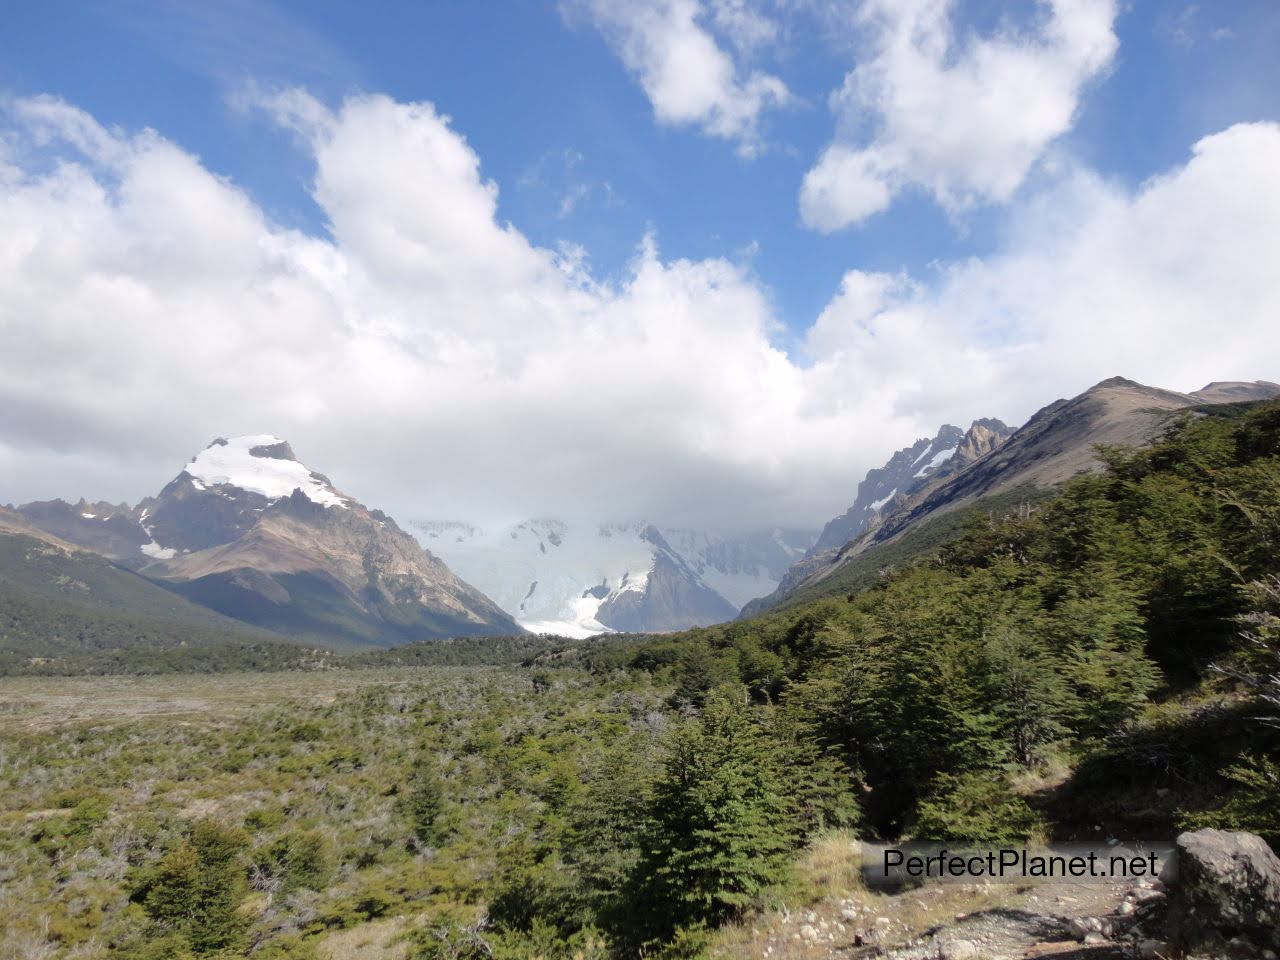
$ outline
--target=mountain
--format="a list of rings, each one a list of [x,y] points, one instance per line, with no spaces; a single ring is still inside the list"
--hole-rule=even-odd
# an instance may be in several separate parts
[[[475,583],[530,631],[580,637],[608,631],[654,632],[681,629],[732,619],[746,600],[772,589],[791,564],[802,555],[813,540],[812,533],[775,529],[734,537],[641,523],[569,525],[557,519],[527,520],[511,526],[483,529],[468,523],[422,521],[413,525],[421,540],[470,582]]]
[[[417,639],[458,635],[520,633],[518,625],[488,598],[461,579],[381,511],[369,509],[300,462],[288,444],[272,435],[215,440],[157,494],[134,507],[46,502],[19,507],[23,520],[80,547],[98,552],[195,603],[243,622],[284,634],[346,644],[392,644]]]
[[[1235,402],[1251,402],[1273,398],[1280,394],[1280,384],[1269,381],[1237,382],[1225,381],[1227,382],[1213,382],[1189,395],[1202,402],[1213,404]]]
[[[943,425],[935,437],[918,439],[910,446],[897,451],[884,466],[870,470],[859,485],[855,502],[845,514],[828,522],[808,555],[814,555],[838,548],[860,534],[880,511],[893,504],[897,497],[906,495],[943,471],[954,472],[953,458],[960,454],[960,464],[967,464],[1001,443],[1013,431],[1000,420],[976,420],[967,433],[952,425]]]
[[[311,659],[314,653],[283,643],[281,639],[192,603],[89,550],[84,550],[31,524],[23,515],[0,507],[0,673],[44,671],[60,666],[75,672],[133,671],[155,665],[155,656],[209,664],[215,661],[241,668]]]
[[[1149,442],[1165,430],[1177,412],[1204,405],[1251,401],[1280,396],[1280,385],[1265,381],[1212,383],[1190,394],[1149,387],[1119,376],[1100,382],[1075,398],[1058,400],[1046,406],[1005,439],[1000,421],[976,421],[946,463],[914,488],[894,496],[885,509],[870,513],[859,532],[838,547],[816,550],[791,568],[773,593],[745,605],[742,616],[751,616],[775,606],[828,592],[838,592],[857,580],[861,583],[887,565],[907,559],[918,546],[930,546],[959,531],[961,510],[980,505],[1004,509],[1042,496],[1076,474],[1099,469],[1098,445],[1138,446]]]
[[[32,526],[67,542],[135,568],[148,562],[146,548],[152,538],[138,522],[139,510],[126,504],[90,503],[82,499],[74,504],[59,500],[28,503],[18,508],[19,515]]]

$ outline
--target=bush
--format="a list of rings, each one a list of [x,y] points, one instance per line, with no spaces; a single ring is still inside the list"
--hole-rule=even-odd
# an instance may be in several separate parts
[[[1275,848],[1280,848],[1280,761],[1258,754],[1251,754],[1243,757],[1234,765],[1223,771],[1223,776],[1234,785],[1223,805],[1215,810],[1187,815],[1183,825],[1190,829],[1208,827],[1257,833]]]
[[[332,868],[327,842],[322,834],[316,831],[298,831],[289,833],[277,840],[268,848],[266,858],[267,872],[279,881],[279,893],[286,894],[298,889],[321,890],[327,881]]]

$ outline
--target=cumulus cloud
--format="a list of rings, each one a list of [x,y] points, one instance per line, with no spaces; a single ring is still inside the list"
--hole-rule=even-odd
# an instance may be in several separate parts
[[[797,465],[832,484],[824,422],[800,417],[804,373],[770,342],[774,327],[766,296],[741,268],[725,260],[663,261],[652,241],[639,247],[628,275],[616,285],[597,283],[575,261],[538,247],[496,216],[497,187],[482,176],[476,154],[433,106],[357,96],[333,110],[293,91],[260,104],[298,136],[315,161],[314,197],[328,221],[322,236],[275,226],[246,194],[157,133],[107,131],[81,110],[50,98],[20,102],[8,120],[0,192],[0,334],[0,468],[6,500],[84,493],[134,499],[159,487],[195,449],[219,434],[268,431],[286,435],[305,458],[352,492],[399,514],[508,519],[543,512],[604,519],[655,516],[725,522],[759,510],[796,481]],[[885,438],[913,426],[885,423]]]
[[[1280,127],[1240,125],[1198,143],[1188,163],[1131,193],[1079,172],[1019,212],[1004,252],[917,277],[852,272],[807,335],[804,358],[780,351],[768,294],[744,268],[724,259],[668,261],[648,239],[617,283],[600,283],[574,258],[538,247],[497,216],[497,189],[464,139],[433,106],[360,95],[331,108],[295,91],[264,100],[260,106],[295,133],[316,164],[313,194],[328,228],[314,235],[273,224],[251,197],[156,132],[107,130],[74,106],[44,97],[11,106],[0,146],[0,500],[87,496],[135,500],[156,490],[212,436],[277,432],[343,489],[398,516],[497,521],[554,513],[572,519],[639,519],[731,529],[820,521],[846,507],[862,471],[940,423],[989,414],[1019,421],[1043,403],[1116,373],[1189,390],[1212,378],[1277,376],[1280,287],[1270,256],[1280,245]]]
[[[1268,253],[1280,244],[1280,125],[1241,124],[1197,142],[1187,165],[1152,179],[1132,194],[1083,171],[1075,171],[1015,215],[1003,253],[948,265],[927,285],[905,277],[852,271],[808,334],[808,350],[817,360],[812,373],[832,395],[849,379],[899,394],[898,408],[939,419],[947,410],[979,415],[982,403],[1024,419],[1037,405],[1108,375],[1120,374],[1146,383],[1190,391],[1209,379],[1280,379],[1280,280]]]
[[[1070,129],[1085,85],[1107,67],[1116,52],[1115,0],[1039,0],[1035,22],[1021,29],[1007,24],[988,36],[958,35],[954,21],[954,0],[864,0],[855,21],[866,38],[867,52],[830,101],[837,120],[837,135],[805,176],[800,193],[800,211],[805,224],[827,233],[855,224],[889,207],[895,194],[910,187],[925,190],[950,211],[959,211],[979,202],[1007,202],[1049,144]]]
[[[742,55],[748,56],[776,41],[780,31],[779,24],[760,10],[754,0],[711,0],[710,9],[712,21],[717,28]]]
[[[778,26],[745,0],[712,0],[710,9],[698,0],[565,0],[563,7],[570,17],[584,15],[605,37],[630,72],[635,75],[651,103],[658,122],[675,126],[697,126],[709,135],[736,141],[740,152],[750,155],[760,148],[759,121],[764,110],[787,103],[791,94],[781,79],[762,71],[744,69],[721,45],[709,26],[714,25],[740,53],[747,54],[773,40]]]

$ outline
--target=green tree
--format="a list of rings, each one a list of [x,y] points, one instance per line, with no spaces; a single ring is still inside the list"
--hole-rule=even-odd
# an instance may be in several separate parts
[[[712,690],[721,684],[733,682],[738,678],[735,666],[703,642],[692,642],[680,654],[674,666],[675,689],[670,702],[676,706],[702,707]]]
[[[910,832],[917,840],[987,843],[1023,840],[1041,831],[1041,822],[1022,797],[1015,794],[1008,780],[997,772],[977,772],[960,775],[946,775],[939,778],[931,795],[920,803]]]
[[[1272,726],[1280,726],[1280,577],[1271,576],[1247,585],[1243,590],[1251,600],[1252,609],[1238,618],[1245,628],[1242,634],[1242,647],[1231,665],[1217,665],[1218,671],[1239,681],[1253,696],[1264,713],[1259,719]]]
[[[241,832],[204,819],[192,825],[187,835],[162,858],[159,863],[140,877],[133,894],[156,924],[183,936],[197,954],[239,947],[243,939],[247,921],[236,911],[247,892],[244,855],[247,848],[247,836]]]
[[[988,671],[986,685],[993,711],[1018,763],[1027,767],[1040,758],[1045,745],[1069,736],[1067,721],[1077,710],[1076,699],[1058,664],[1039,640],[1013,624],[997,624],[988,632],[985,651]]]
[[[648,807],[647,780],[652,770],[652,750],[637,738],[596,759],[586,772],[589,777],[586,788],[575,800],[568,812],[563,848],[564,858],[580,879],[583,895],[590,910],[603,919],[628,910],[627,884],[636,867],[639,854],[639,836]]]
[[[1147,637],[1133,588],[1110,564],[1095,564],[1083,575],[1071,578],[1052,615],[1051,630],[1067,656],[1066,672],[1078,695],[1079,711],[1074,723],[1078,734],[1102,738],[1132,719],[1161,679],[1158,669],[1145,653]]]
[[[639,896],[655,932],[666,935],[676,926],[724,920],[755,903],[765,889],[781,880],[795,832],[775,752],[745,704],[723,695],[708,700],[702,717],[685,722],[675,735],[663,770],[654,787],[638,873]]]
[[[278,893],[285,894],[300,889],[321,890],[330,875],[332,867],[327,844],[324,836],[317,830],[289,832],[277,840],[266,850],[266,871],[279,882]]]
[[[1011,754],[985,688],[983,626],[991,614],[984,606],[990,591],[975,587],[946,570],[918,568],[904,573],[886,587],[858,600],[863,616],[853,627],[856,638],[842,664],[832,735],[843,743],[872,789],[863,806],[870,820],[882,830],[896,832],[939,773],[998,768]]]
[[[421,843],[430,844],[438,840],[437,821],[444,808],[444,789],[439,777],[427,763],[422,763],[413,774],[404,799],[404,807],[414,837]]]

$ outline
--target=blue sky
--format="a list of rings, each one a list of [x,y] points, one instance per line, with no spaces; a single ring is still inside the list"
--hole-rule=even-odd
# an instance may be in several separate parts
[[[993,415],[1018,423],[1041,405],[1117,373],[1187,391],[1215,378],[1280,378],[1280,283],[1273,262],[1280,226],[1280,4],[1267,0],[1206,3],[1051,0],[1009,6],[983,0],[578,0],[479,3],[51,2],[7,9],[0,47],[0,320],[8,348],[0,370],[0,500],[83,494],[137,500],[215,434],[274,432],[374,501],[422,518],[518,520],[538,512],[732,526],[820,522],[847,506],[861,472],[940,424]]]
[[[587,21],[548,2],[435,3],[233,2],[218,4],[125,1],[111,4],[55,2],[14,6],[0,35],[0,88],[11,96],[51,92],[83,107],[105,124],[156,128],[244,187],[279,221],[318,227],[323,217],[308,197],[309,163],[281,133],[235,105],[246,84],[305,87],[331,103],[359,90],[434,102],[479,153],[484,174],[500,185],[500,214],[543,246],[568,241],[583,245],[599,272],[620,270],[646,231],[653,230],[665,256],[747,260],[776,299],[780,317],[791,328],[807,328],[849,268],[922,271],[932,262],[990,251],[1000,227],[999,209],[983,208],[952,218],[928,197],[913,194],[860,227],[825,236],[805,228],[796,210],[796,185],[832,133],[827,98],[848,69],[857,38],[841,35],[815,11],[794,15],[785,38],[759,58],[793,90],[797,103],[766,115],[760,156],[739,158],[730,142],[657,122],[643,91]],[[1182,161],[1195,139],[1236,122],[1280,116],[1280,4],[1262,0],[1197,5],[1139,0],[1124,7],[1115,21],[1121,50],[1104,75],[1086,87],[1074,128],[1058,142],[1104,175],[1133,185]],[[956,9],[957,32],[990,26],[1001,4],[971,3]]]

